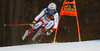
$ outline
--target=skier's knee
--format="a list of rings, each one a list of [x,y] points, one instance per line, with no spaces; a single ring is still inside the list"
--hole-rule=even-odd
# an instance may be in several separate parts
[[[50,21],[46,26],[45,28],[48,29],[52,28],[53,24],[53,21]]]

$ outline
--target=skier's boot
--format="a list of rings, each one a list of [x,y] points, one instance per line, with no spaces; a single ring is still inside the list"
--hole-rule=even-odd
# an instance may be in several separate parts
[[[44,27],[41,32],[40,31],[39,35],[43,35],[41,34],[44,33],[46,30]]]
[[[23,35],[22,39],[23,41],[26,37],[27,35],[28,37],[29,30],[26,30],[25,34]]]
[[[23,41],[26,37],[27,36],[33,32],[35,30],[31,28],[28,30],[27,29],[24,35],[23,35],[22,39]]]

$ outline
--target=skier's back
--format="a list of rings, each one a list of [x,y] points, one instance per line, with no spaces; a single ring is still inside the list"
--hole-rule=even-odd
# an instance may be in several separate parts
[[[41,26],[45,28],[42,29],[42,31],[46,31],[46,30],[49,30],[49,31],[47,31],[46,35],[50,35],[57,28],[58,18],[59,17],[58,12],[56,11],[56,4],[55,3],[50,3],[48,6],[48,7],[43,9],[40,14],[36,16],[31,25],[32,28],[30,28],[29,30],[26,30],[26,32],[25,33],[24,36],[22,38],[24,40],[26,36],[27,36],[30,34],[35,30]],[[37,21],[38,21],[38,22]],[[37,22],[37,23],[36,23]],[[50,29],[50,30],[49,29]]]

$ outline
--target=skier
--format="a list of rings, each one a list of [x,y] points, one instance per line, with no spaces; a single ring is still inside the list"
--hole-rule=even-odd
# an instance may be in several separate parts
[[[56,30],[57,27],[57,23],[58,23],[58,17],[59,17],[59,15],[58,12],[56,11],[56,4],[52,2],[52,3],[49,4],[48,7],[43,9],[40,14],[35,17],[35,19],[33,20],[32,24],[30,25],[32,28],[30,28],[29,30],[26,30],[26,31],[23,37],[22,37],[22,40],[24,40],[26,36],[27,36],[32,33],[33,31],[40,27],[40,26],[45,27],[42,29],[42,31],[50,30],[46,32],[46,35],[48,36],[48,35],[50,35],[53,31]],[[39,20],[39,21],[38,20]],[[38,21],[38,22],[37,21]],[[36,23],[37,22],[37,23]]]

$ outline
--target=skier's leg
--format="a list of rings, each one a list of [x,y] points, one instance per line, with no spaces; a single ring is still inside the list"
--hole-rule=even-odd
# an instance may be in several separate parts
[[[48,24],[44,17],[43,17],[39,20],[42,22],[42,26],[44,27],[46,27],[44,26]],[[40,35],[44,32],[47,31],[45,28],[42,28],[42,30],[39,35]]]
[[[32,34],[31,33],[42,25],[42,22],[40,20],[39,22],[35,24],[35,28],[34,29],[32,28],[30,29],[28,34]]]
[[[42,25],[42,22],[40,20],[39,22],[35,24],[35,28],[34,29],[32,28],[30,29],[28,34],[32,34],[31,33]]]
[[[44,32],[53,27],[54,23],[53,25],[53,21],[50,21],[48,22],[44,25],[42,26],[44,27],[41,32],[43,33]],[[40,33],[39,35],[41,35]]]
[[[31,27],[29,30],[26,30],[22,38],[23,41],[26,37],[27,36],[33,32],[34,31]]]
[[[23,35],[22,39],[23,41],[26,37],[27,36],[30,34],[36,29],[42,25],[42,22],[40,20],[39,22],[35,24],[35,28],[33,29],[34,28],[30,28],[28,31],[27,29],[24,35]]]
[[[47,30],[53,27],[54,24],[53,21],[49,21],[48,24],[45,25],[45,29]]]
[[[47,36],[51,34],[51,29],[54,25],[53,21],[52,21],[48,22],[48,23],[45,27],[45,29],[49,31],[46,32],[46,34]],[[48,29],[49,29],[50,30],[48,30]]]
[[[41,32],[38,34],[40,35],[47,30],[44,28],[42,28]]]

